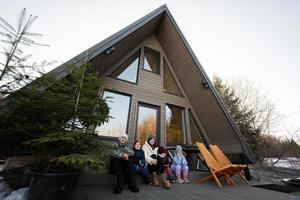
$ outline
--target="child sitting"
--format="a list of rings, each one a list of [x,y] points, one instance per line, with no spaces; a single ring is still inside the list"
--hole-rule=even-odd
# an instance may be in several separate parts
[[[164,147],[162,146],[161,145],[158,149],[158,163],[159,167],[163,174],[163,176],[167,177],[168,184],[167,182],[166,184],[167,186],[169,185],[168,183],[173,183],[175,182],[173,178],[173,174],[170,166],[169,159],[169,158]]]
[[[140,140],[136,140],[133,147],[134,154],[133,159],[133,172],[137,174],[141,174],[143,176],[144,182],[146,185],[150,185],[152,184],[149,179],[148,169],[147,164],[145,160],[145,157],[144,152],[141,148],[141,142]]]
[[[175,150],[176,155],[174,156],[172,165],[171,166],[172,170],[176,173],[176,182],[180,183],[187,183],[190,181],[187,179],[188,173],[188,168],[187,164],[188,164],[184,155],[183,156],[182,147],[179,145],[176,146],[176,152]]]

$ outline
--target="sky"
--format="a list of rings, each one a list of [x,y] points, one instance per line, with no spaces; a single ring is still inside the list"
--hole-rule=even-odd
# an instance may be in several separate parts
[[[48,68],[47,71],[52,69],[82,52],[147,14],[162,5],[166,4],[206,72],[211,77],[215,74],[226,79],[237,77],[243,77],[254,81],[257,86],[262,90],[275,105],[278,111],[283,114],[282,123],[292,132],[300,128],[300,95],[299,91],[300,83],[300,36],[300,0],[253,0],[249,1],[243,0],[168,0],[121,0],[117,1],[109,0],[87,0],[83,1],[61,0],[0,0],[0,16],[12,24],[16,23],[21,8],[27,8],[28,13],[39,16],[30,30],[44,35],[40,38],[36,38],[37,42],[49,44],[51,47],[32,47],[25,52],[33,55],[32,60],[37,61],[47,60],[57,62],[56,64]],[[285,136],[283,132],[277,134]]]

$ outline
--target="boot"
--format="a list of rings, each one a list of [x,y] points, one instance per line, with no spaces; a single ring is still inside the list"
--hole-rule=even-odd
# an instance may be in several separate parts
[[[147,176],[143,176],[143,178],[145,185],[152,185],[152,182],[149,175]]]
[[[159,180],[158,182],[157,172],[152,172],[153,185],[155,186],[159,186]]]
[[[173,184],[174,182],[175,184],[175,181],[172,175],[168,175],[168,178],[169,182]]]
[[[137,185],[132,185],[134,186],[129,186],[129,189],[132,190],[130,191],[135,193],[139,192],[139,189]]]
[[[151,186],[153,183],[153,179],[152,174],[149,174],[149,180]]]
[[[117,175],[117,183],[114,189],[113,193],[116,194],[120,194],[122,192],[124,183],[124,179],[123,175]]]
[[[165,174],[159,174],[160,178],[161,181],[163,186],[165,189],[169,189],[170,187],[170,183],[166,178]]]
[[[178,178],[177,177],[176,182],[181,184],[185,182],[180,178],[182,177]]]
[[[183,180],[185,183],[189,183],[190,182],[187,178],[188,174],[188,170],[184,170],[183,173]]]
[[[135,175],[131,173],[129,175],[128,173],[129,184],[129,188],[131,191],[137,193],[135,192],[139,192],[139,188],[138,187],[135,179]]]
[[[184,182],[181,177],[181,174],[180,169],[176,169],[176,182],[180,183],[180,184],[184,183]]]

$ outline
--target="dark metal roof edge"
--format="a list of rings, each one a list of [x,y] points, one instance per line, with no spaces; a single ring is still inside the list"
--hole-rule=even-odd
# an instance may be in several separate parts
[[[208,76],[202,66],[185,37],[180,29],[171,13],[167,7],[166,8],[166,12],[170,18],[179,35],[186,46],[189,52],[196,63],[200,71],[203,75],[206,81],[210,87],[215,97],[222,109],[225,115],[226,116],[239,139],[241,141],[242,149],[247,155],[250,162],[255,163],[256,159],[252,151],[248,146],[239,130],[236,125],[229,113],[229,112],[223,101],[219,96],[216,91]]]
[[[164,4],[148,14],[129,25],[112,35],[93,46],[74,57],[66,62],[55,68],[49,72],[47,73],[52,73],[56,75],[57,76],[62,76],[67,74],[66,70],[66,66],[73,64],[77,64],[78,65],[82,64],[87,53],[85,52],[88,52],[88,60],[90,60],[104,51],[110,47],[114,44],[130,34],[147,23],[160,14],[165,11],[166,11],[167,7],[166,4]]]

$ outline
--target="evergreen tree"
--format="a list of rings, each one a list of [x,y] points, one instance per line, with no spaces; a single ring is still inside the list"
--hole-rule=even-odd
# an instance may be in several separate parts
[[[105,166],[105,161],[110,154],[110,146],[100,141],[94,131],[93,126],[100,125],[109,120],[109,109],[105,99],[100,98],[99,92],[101,87],[99,74],[86,65],[79,67],[74,66],[69,68],[69,75],[63,78],[58,78],[50,74],[45,75],[27,86],[10,95],[3,103],[0,114],[0,134],[1,138],[0,147],[0,151],[3,157],[18,155],[34,155],[42,161],[40,167],[49,170],[57,170],[58,166],[71,167],[75,164],[92,167],[100,169]]]
[[[8,45],[4,49],[4,59],[0,61],[0,156],[3,157],[29,155],[33,156],[38,164],[38,170],[47,171],[55,171],[72,169],[75,165],[86,166],[99,169],[103,169],[105,165],[105,160],[109,157],[111,148],[110,146],[100,141],[94,131],[95,126],[100,125],[109,120],[109,109],[105,99],[101,99],[99,93],[101,85],[99,74],[92,69],[87,63],[80,67],[72,66],[68,68],[68,75],[65,77],[57,77],[52,74],[45,75],[38,79],[35,79],[42,75],[42,67],[50,63],[44,62],[40,65],[34,64],[28,65],[27,60],[31,55],[24,55],[22,48],[25,46],[38,45],[43,45],[36,42],[31,38],[42,35],[28,31],[38,16],[31,16],[27,17],[26,9],[23,9],[20,14],[16,29],[4,19],[0,17],[0,36],[5,38],[1,41]]]
[[[21,12],[19,17],[18,22],[16,27],[13,26],[3,18],[0,16],[0,35],[3,39],[0,41],[8,46],[3,47],[3,51],[4,57],[0,61],[0,97],[8,94],[13,92],[23,86],[27,84],[36,78],[40,76],[43,71],[43,66],[50,64],[45,61],[40,64],[35,63],[30,65],[25,63],[31,55],[24,55],[23,48],[25,46],[38,45],[47,46],[47,45],[38,43],[33,40],[34,36],[35,37],[41,36],[41,34],[29,32],[33,23],[37,18],[37,16],[30,15],[28,18],[25,7]]]

